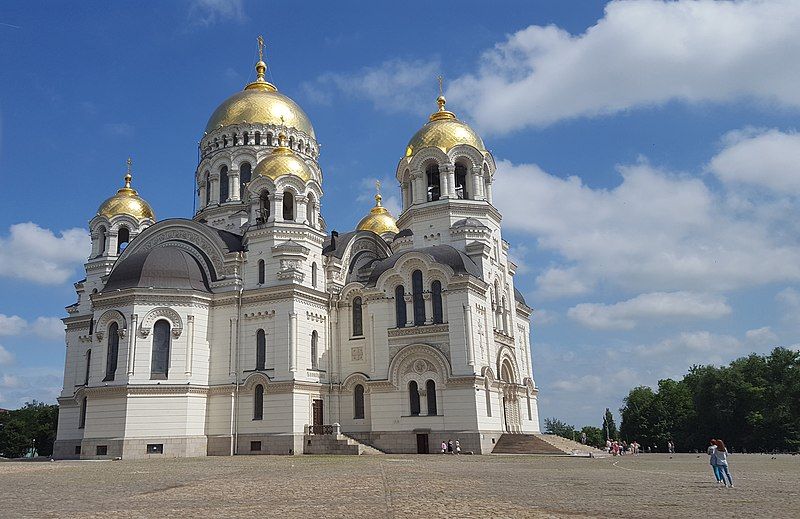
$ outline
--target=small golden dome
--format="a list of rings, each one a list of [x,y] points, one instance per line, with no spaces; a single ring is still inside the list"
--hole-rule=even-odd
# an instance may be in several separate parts
[[[457,119],[453,112],[445,110],[446,98],[441,94],[437,99],[439,109],[429,116],[429,120],[409,141],[406,151],[406,156],[410,158],[416,151],[429,146],[436,146],[445,152],[457,145],[464,144],[470,145],[481,151],[485,151],[485,146],[479,135],[467,124]]]
[[[120,188],[115,195],[109,198],[102,203],[97,212],[98,215],[110,218],[120,215],[129,215],[138,219],[144,219],[148,218],[155,221],[155,216],[153,210],[149,204],[139,196],[136,190],[130,187],[132,176],[130,172],[130,166],[131,162],[128,158],[128,171],[124,177],[125,181],[124,187]]]
[[[399,230],[397,226],[396,221],[386,208],[381,205],[382,196],[378,193],[375,197],[376,205],[371,209],[369,214],[364,217],[357,225],[357,230],[362,231],[372,231],[379,235],[383,235],[387,233],[397,234]]]
[[[276,87],[265,80],[266,65],[261,59],[256,65],[257,79],[245,86],[244,90],[233,95],[227,99],[213,112],[206,126],[206,134],[222,126],[226,126],[245,122],[276,125],[283,125],[294,128],[305,133],[315,139],[315,132],[307,115],[292,99],[278,92]]]
[[[279,136],[279,142],[277,147],[265,158],[257,165],[253,173],[254,177],[260,175],[275,180],[281,176],[286,175],[293,175],[305,182],[313,178],[313,172],[310,166],[285,145],[285,136],[282,132]]]

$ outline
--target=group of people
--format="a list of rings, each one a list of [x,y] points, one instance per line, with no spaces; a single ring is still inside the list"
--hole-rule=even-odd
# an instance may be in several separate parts
[[[710,457],[710,463],[717,483],[729,488],[733,488],[732,478],[729,471],[728,464],[728,450],[721,439],[711,439],[710,444],[707,451]]]
[[[441,443],[441,454],[461,454],[461,449],[459,440],[448,440],[447,442],[443,441]]]
[[[605,452],[614,455],[612,456],[631,454],[638,455],[641,451],[641,446],[636,442],[627,443],[626,441],[613,441],[609,439],[606,442]]]

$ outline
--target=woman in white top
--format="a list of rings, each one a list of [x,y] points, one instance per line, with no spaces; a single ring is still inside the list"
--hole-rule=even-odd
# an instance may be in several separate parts
[[[731,476],[728,469],[728,463],[727,458],[728,452],[723,441],[720,439],[715,442],[716,448],[716,461],[720,477],[725,485],[725,476],[727,476],[728,481],[728,485],[731,489],[733,485]]]
[[[714,473],[715,478],[717,483],[723,482],[721,474],[717,465],[717,447],[715,438],[710,440],[710,445],[707,450],[707,452],[710,457],[710,464]]]

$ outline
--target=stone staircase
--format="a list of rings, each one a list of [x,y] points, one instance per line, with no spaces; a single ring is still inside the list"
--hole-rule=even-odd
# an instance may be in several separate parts
[[[365,455],[384,454],[380,450],[365,444],[359,442],[343,434],[325,434],[321,435],[304,435],[304,454],[333,455]]]
[[[496,444],[492,452],[494,454],[535,454],[587,456],[591,455],[600,456],[605,454],[603,451],[559,436],[546,434],[507,434],[502,435]]]

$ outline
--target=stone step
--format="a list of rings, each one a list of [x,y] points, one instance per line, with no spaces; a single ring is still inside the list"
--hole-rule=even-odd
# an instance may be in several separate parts
[[[602,451],[567,439],[558,437],[554,435],[536,434],[518,434],[508,433],[502,435],[496,444],[492,452],[499,454],[542,454],[565,455],[577,455],[602,454]]]

